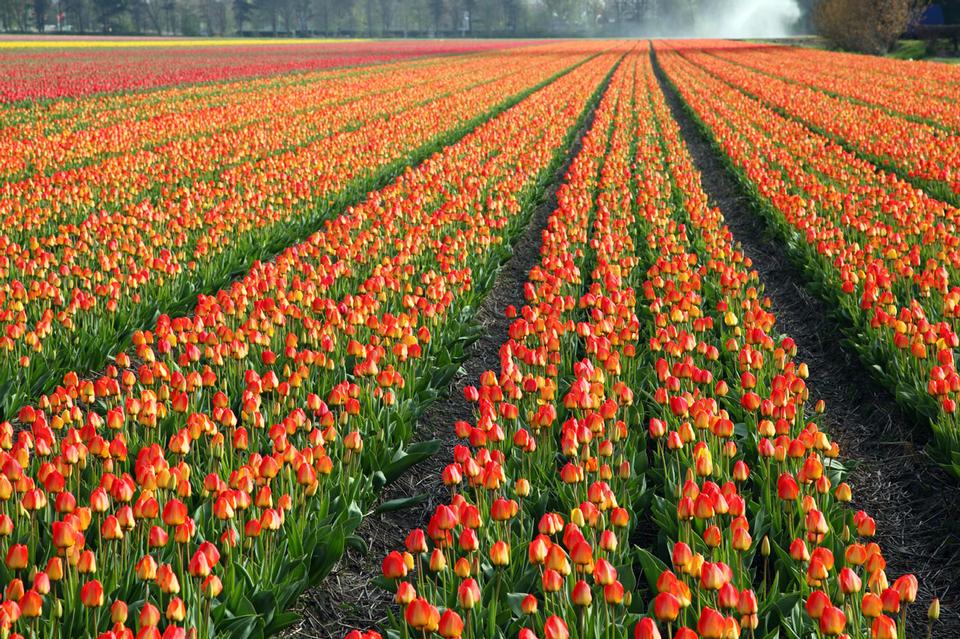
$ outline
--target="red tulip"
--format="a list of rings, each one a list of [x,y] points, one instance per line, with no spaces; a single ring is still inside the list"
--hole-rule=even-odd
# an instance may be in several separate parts
[[[85,583],[81,588],[80,595],[81,602],[84,606],[89,608],[102,606],[104,602],[104,595],[103,588],[100,582],[94,579]]]
[[[709,607],[704,607],[701,611],[697,624],[697,630],[702,639],[720,639],[724,636],[725,622],[724,617],[717,611]]]
[[[382,572],[385,578],[390,579],[398,579],[406,577],[407,573],[407,568],[404,560],[402,556],[399,552],[393,551],[386,556],[382,563]]]
[[[417,630],[432,632],[438,628],[440,619],[440,615],[437,609],[431,605],[423,598],[418,598],[408,604],[405,610],[405,619],[408,625]]]
[[[166,611],[166,618],[168,621],[179,622],[183,621],[186,616],[186,607],[182,599],[178,597],[173,597],[168,604]]]
[[[172,499],[166,503],[163,509],[163,514],[162,518],[165,525],[169,527],[173,527],[181,525],[186,521],[188,514],[186,505],[182,502],[176,499]]]
[[[544,639],[569,639],[569,632],[566,624],[560,617],[553,615],[548,618],[544,625]]]
[[[677,597],[668,592],[661,592],[654,598],[654,612],[657,619],[663,622],[671,623],[678,618],[681,607],[681,602]]]
[[[475,579],[471,578],[467,578],[459,585],[457,595],[459,606],[465,610],[470,610],[482,600],[479,585]]]
[[[843,611],[839,608],[831,605],[824,609],[820,618],[820,628],[822,633],[827,636],[836,636],[842,633],[846,624],[846,617]]]
[[[29,564],[28,549],[26,545],[20,544],[12,544],[9,549],[6,558],[6,564],[9,569],[15,571],[25,569]]]
[[[125,624],[128,616],[128,608],[126,603],[120,600],[116,600],[110,607],[111,615],[111,621],[115,624]]]
[[[872,639],[898,639],[898,634],[897,625],[891,617],[883,616],[879,616],[874,621],[871,627],[871,633]]]
[[[438,628],[439,634],[447,639],[455,639],[461,636],[464,628],[464,623],[460,616],[454,611],[447,609],[441,617],[439,623]]]
[[[43,606],[43,599],[39,593],[32,589],[25,592],[23,596],[20,598],[19,605],[21,611],[21,615],[25,618],[32,618],[39,617],[42,612]]]
[[[592,593],[588,584],[582,580],[578,580],[573,588],[571,599],[575,606],[588,607],[592,604]]]
[[[654,621],[647,617],[643,617],[637,624],[634,629],[634,639],[661,639],[661,636],[657,627]]]
[[[160,611],[153,605],[148,602],[141,609],[139,616],[139,625],[142,627],[147,626],[147,627],[159,625],[161,618]]]
[[[218,576],[211,574],[201,583],[201,590],[205,597],[211,599],[219,597],[223,589],[223,585],[222,582]]]
[[[918,588],[918,579],[913,575],[908,574],[900,577],[893,583],[893,589],[897,591],[901,602],[906,603],[912,603],[916,600]]]

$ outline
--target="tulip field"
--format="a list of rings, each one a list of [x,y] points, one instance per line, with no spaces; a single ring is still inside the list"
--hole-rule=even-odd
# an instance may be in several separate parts
[[[832,408],[810,391],[817,366],[802,361],[758,270],[705,187],[679,118],[690,118],[743,193],[741,215],[759,216],[837,319],[837,335],[873,383],[917,419],[932,466],[960,483],[960,374],[954,360],[960,336],[960,67],[721,41],[327,41],[105,46],[93,39],[60,48],[13,40],[0,45],[0,626],[1,639],[252,639],[295,635],[309,591],[329,588],[346,555],[367,555],[369,584],[390,593],[369,624],[340,628],[338,610],[313,610],[327,634],[348,639],[896,639],[956,636],[952,596],[886,543],[884,513],[868,512],[832,426]],[[455,398],[473,417],[445,423],[446,438],[423,437],[424,414],[455,387],[484,327],[482,314],[522,238],[536,241],[519,302],[495,310],[509,325],[491,357],[499,366],[467,381]],[[422,504],[423,518],[376,557],[365,522]],[[384,500],[391,487],[437,458],[433,497]]]

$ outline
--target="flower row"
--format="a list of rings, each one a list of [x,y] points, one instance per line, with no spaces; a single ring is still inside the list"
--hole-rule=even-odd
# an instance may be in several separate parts
[[[693,469],[684,482],[680,472],[668,475],[676,489],[678,529],[700,532],[692,551],[700,550],[708,560],[722,554],[727,578],[700,569],[699,589],[713,592],[720,611],[737,611],[741,631],[768,633],[786,627],[796,636],[838,636],[892,639],[904,636],[906,608],[916,600],[919,585],[915,577],[906,574],[889,583],[881,548],[871,541],[877,525],[867,513],[848,508],[853,496],[838,458],[840,449],[823,428],[826,417],[822,402],[811,408],[806,383],[807,365],[795,360],[796,343],[776,330],[776,320],[755,269],[734,240],[719,211],[710,207],[662,94],[656,92],[654,102],[672,179],[681,226],[656,225],[650,248],[672,247],[671,256],[659,258],[645,289],[659,330],[650,347],[659,354],[656,399],[667,410],[660,422],[651,421],[648,434]],[[674,571],[685,570],[686,547],[674,544],[671,555]],[[714,486],[707,499],[689,477],[705,477]],[[701,624],[718,618],[701,610],[697,625],[700,636],[719,637],[729,635],[705,633]],[[734,590],[759,583],[755,596]],[[713,518],[729,523],[721,535]]]
[[[76,179],[70,170],[89,164],[103,164],[108,157],[150,150],[161,152],[156,155],[145,155],[156,163],[174,148],[189,156],[198,153],[214,154],[214,147],[189,148],[195,139],[241,129],[252,137],[262,136],[264,123],[275,123],[279,132],[292,128],[295,119],[307,120],[300,125],[313,133],[319,126],[314,112],[346,102],[359,102],[371,95],[398,91],[415,84],[431,89],[445,84],[443,69],[453,67],[472,77],[473,69],[464,68],[445,59],[429,59],[314,73],[288,75],[220,84],[179,87],[145,94],[121,94],[111,101],[90,98],[71,103],[71,109],[56,113],[14,109],[8,114],[9,124],[0,128],[0,175],[4,181],[13,182],[30,178],[34,172],[46,175],[57,174],[58,180]],[[5,187],[8,197],[26,189],[27,181]],[[220,142],[220,148],[230,149],[243,138],[235,137],[228,143]],[[215,155],[212,160],[224,165],[225,159]],[[461,64],[468,64],[468,59],[458,59]]]
[[[397,628],[405,637],[437,632],[444,637],[588,637],[627,632],[622,612],[630,606],[634,582],[629,561],[631,517],[623,500],[632,481],[637,436],[629,431],[628,420],[635,423],[633,395],[621,375],[631,368],[638,335],[631,290],[621,287],[635,262],[615,234],[626,229],[631,193],[622,187],[629,176],[636,63],[641,56],[631,54],[621,63],[595,113],[594,121],[557,194],[557,203],[542,238],[541,261],[530,272],[522,309],[507,308],[512,321],[508,340],[500,348],[500,372],[488,371],[464,395],[477,405],[477,420],[454,425],[468,445],[459,445],[441,477],[452,493],[449,503],[438,506],[425,529],[415,529],[406,537],[405,552],[392,552],[382,561],[383,576],[402,608]]]
[[[8,213],[23,227],[28,213],[47,219],[19,241],[7,236],[0,265],[0,385],[7,414],[71,369],[100,367],[106,354],[117,351],[131,331],[144,327],[160,312],[181,310],[199,293],[216,290],[236,272],[311,232],[338,207],[356,201],[366,190],[399,173],[405,164],[430,153],[477,122],[583,59],[588,53],[550,45],[534,66],[495,57],[464,62],[461,72],[442,73],[427,96],[416,82],[391,95],[379,94],[315,112],[317,135],[291,115],[292,126],[270,131],[271,120],[265,121],[257,136],[243,129],[196,140],[198,148],[213,140],[209,153],[180,154],[177,147],[117,157],[57,177],[37,177],[50,187],[24,190],[34,204],[18,204]],[[157,164],[136,159],[145,155],[167,157]],[[238,157],[218,169],[216,157]]]
[[[696,63],[723,80],[757,97],[762,101],[850,146],[872,161],[897,171],[902,175],[921,180],[937,195],[956,201],[960,193],[960,134],[910,119],[875,106],[857,103],[841,97],[835,97],[809,87],[789,82],[713,56],[705,56],[698,52],[696,43],[681,45]]]
[[[88,47],[52,51],[24,48],[5,47],[0,53],[0,103],[71,98],[106,92],[132,91],[157,87],[218,81],[367,64],[416,57],[459,54],[523,46],[523,41],[450,41],[439,43],[424,41],[357,42],[341,41],[276,45],[180,47],[143,47],[113,48],[91,40]]]
[[[458,435],[466,440],[442,474],[452,499],[436,509],[425,528],[410,531],[403,550],[390,553],[382,563],[384,585],[392,589],[402,614],[393,628],[403,636],[563,638],[615,637],[660,638],[661,629],[672,637],[718,639],[790,626],[797,637],[815,628],[831,636],[877,627],[872,636],[892,639],[897,622],[871,603],[897,597],[897,611],[916,597],[916,580],[906,576],[889,589],[879,547],[859,540],[873,535],[868,515],[848,511],[849,486],[830,483],[838,475],[837,448],[805,413],[804,366],[793,363],[791,341],[773,333],[773,318],[759,297],[757,277],[731,240],[718,212],[710,208],[654,78],[646,51],[622,62],[599,108],[594,124],[569,172],[544,237],[541,262],[531,270],[523,309],[506,309],[515,319],[500,352],[500,372],[488,371],[464,394],[477,405],[475,421],[454,424]],[[632,547],[634,537],[656,538],[650,550]],[[860,586],[839,592],[837,583],[868,583],[869,594]],[[850,521],[862,522],[849,537]],[[379,636],[371,630],[350,636]]]
[[[292,620],[286,610],[301,591],[324,576],[338,559],[377,490],[431,451],[431,444],[406,447],[418,410],[455,372],[470,332],[469,317],[558,163],[592,95],[618,56],[605,52],[540,89],[327,223],[324,230],[283,252],[271,263],[259,264],[227,290],[200,299],[190,316],[160,318],[153,330],[134,335],[135,353],[121,355],[98,377],[67,374],[55,392],[18,411],[19,430],[4,422],[0,439],[0,544],[7,562],[0,568],[4,594],[0,623],[11,632],[36,636],[75,636],[110,631],[117,637],[167,637],[271,634]]]
[[[791,82],[809,86],[829,94],[873,105],[889,111],[929,122],[954,131],[960,130],[960,111],[957,107],[957,101],[960,97],[960,76],[954,66],[925,63],[917,64],[886,60],[878,57],[841,55],[832,52],[796,47],[771,47],[732,42],[709,45],[710,53],[723,59]],[[930,70],[932,76],[926,77],[920,70]]]
[[[954,473],[960,473],[960,426],[955,415],[960,381],[954,362],[954,350],[959,346],[957,307],[960,291],[954,279],[960,262],[956,224],[960,210],[933,198],[834,145],[829,140],[751,99],[664,46],[657,52],[666,70],[691,108],[715,138],[786,243],[788,249],[803,260],[809,273],[844,317],[854,335],[853,343],[862,357],[911,409],[932,418],[942,459]]]

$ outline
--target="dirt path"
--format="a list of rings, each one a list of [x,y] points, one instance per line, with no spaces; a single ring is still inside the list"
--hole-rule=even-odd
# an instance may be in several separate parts
[[[412,469],[384,491],[381,501],[426,494],[427,498],[422,505],[404,510],[367,516],[356,533],[370,545],[366,556],[350,550],[320,587],[309,591],[302,596],[297,611],[303,616],[300,622],[282,635],[287,638],[320,639],[341,639],[350,629],[382,626],[393,604],[391,595],[370,582],[380,575],[380,562],[389,551],[402,548],[406,534],[413,528],[424,525],[437,506],[447,501],[450,495],[440,480],[441,471],[452,459],[453,446],[458,443],[452,425],[458,420],[473,420],[472,408],[463,397],[464,386],[476,384],[483,371],[499,369],[499,348],[508,338],[508,330],[512,321],[506,317],[505,310],[510,304],[519,308],[524,304],[523,289],[531,268],[539,261],[542,235],[550,215],[556,207],[556,193],[570,164],[581,148],[583,137],[592,125],[598,99],[591,108],[545,193],[543,202],[537,206],[527,227],[514,245],[512,255],[502,266],[490,290],[477,311],[476,319],[484,327],[481,337],[472,345],[457,377],[445,395],[426,409],[418,421],[417,440],[439,439],[444,443],[438,453]]]
[[[926,637],[926,607],[935,595],[942,599],[941,623],[934,628],[933,637],[960,638],[960,486],[923,453],[922,446],[930,433],[918,431],[884,388],[879,387],[856,356],[842,348],[842,334],[824,302],[804,288],[805,277],[792,263],[761,217],[751,207],[750,200],[721,162],[716,151],[684,109],[679,95],[666,83],[662,71],[656,67],[658,79],[691,154],[711,204],[721,210],[730,229],[758,271],[777,318],[779,330],[796,339],[800,359],[809,363],[811,397],[827,401],[825,426],[841,446],[842,459],[850,469],[850,482],[854,489],[855,507],[864,509],[877,520],[879,542],[888,562],[887,574],[892,578],[911,571],[921,581],[918,603],[910,608],[910,637]]]

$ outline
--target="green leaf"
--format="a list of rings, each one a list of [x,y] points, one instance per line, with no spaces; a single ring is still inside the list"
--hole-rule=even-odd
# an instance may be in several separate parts
[[[521,607],[523,601],[528,595],[528,593],[523,593],[519,592],[517,593],[508,593],[507,598],[509,605],[515,616],[520,617],[524,615]]]
[[[665,563],[644,548],[636,548],[636,554],[642,571],[647,580],[649,586],[651,590],[656,591],[656,583],[661,573],[669,568]]]
[[[375,513],[381,513],[392,512],[401,510],[424,503],[427,499],[427,494],[419,494],[411,497],[393,499],[382,503],[376,508]]]
[[[346,546],[353,549],[361,554],[365,556],[369,551],[369,547],[366,541],[358,535],[353,534],[346,537]]]
[[[381,469],[386,479],[387,485],[399,478],[402,474],[415,465],[427,459],[438,452],[441,446],[441,441],[436,439],[414,444],[405,450],[401,448],[394,456],[393,460]]]
[[[373,584],[388,592],[395,593],[397,589],[397,585],[395,581],[386,578],[381,575],[371,580]]]

